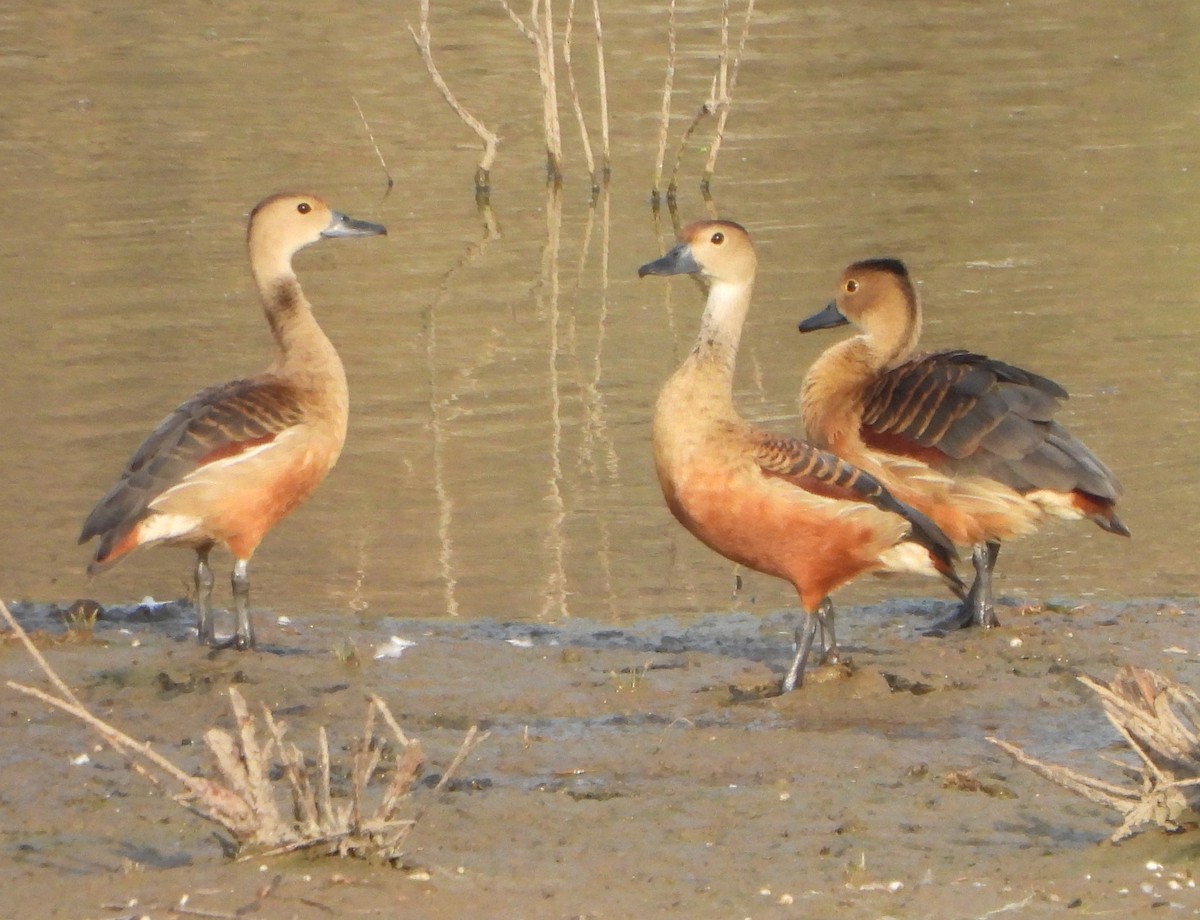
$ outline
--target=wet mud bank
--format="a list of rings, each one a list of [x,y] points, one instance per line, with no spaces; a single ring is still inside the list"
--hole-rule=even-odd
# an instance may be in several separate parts
[[[105,610],[88,636],[81,614],[43,605],[15,606],[25,628],[42,631],[45,656],[92,711],[143,740],[190,772],[207,771],[206,728],[231,725],[225,689],[235,684],[253,708],[265,703],[304,749],[324,724],[336,754],[360,731],[365,693],[380,693],[407,733],[420,738],[429,760],[420,795],[429,791],[472,724],[490,732],[446,793],[428,800],[399,869],[306,855],[236,862],[225,856],[211,828],[141,779],[79,723],[7,688],[0,712],[0,855],[6,878],[3,916],[87,917],[170,916],[180,905],[215,916],[459,916],[485,908],[494,917],[983,917],[1005,908],[1022,917],[1200,913],[1200,896],[1190,875],[1200,836],[1152,831],[1116,847],[1104,843],[1117,818],[1012,763],[984,737],[1002,736],[1043,757],[1103,773],[1098,754],[1119,754],[1119,739],[1076,674],[1109,678],[1122,663],[1140,664],[1195,687],[1200,684],[1200,604],[1153,600],[1100,606],[1001,607],[1002,628],[935,639],[920,635],[946,611],[938,602],[906,602],[842,610],[838,628],[849,662],[816,670],[798,694],[769,696],[790,659],[791,616],[714,615],[686,623],[662,618],[626,625],[437,620],[263,622],[263,651],[210,653],[191,642],[191,609],[185,602]],[[40,679],[24,651],[11,641],[0,646],[2,678],[37,685]],[[394,636],[416,644],[389,656]]]

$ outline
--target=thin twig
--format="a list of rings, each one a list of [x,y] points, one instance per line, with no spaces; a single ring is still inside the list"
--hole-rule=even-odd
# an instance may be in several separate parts
[[[497,0],[517,29],[535,48],[543,107],[543,124],[547,161],[547,176],[552,185],[559,186],[563,179],[561,136],[558,115],[556,77],[551,0],[531,0],[530,22],[526,23],[512,8],[507,0]]]
[[[611,177],[610,120],[608,106],[606,68],[603,39],[603,33],[599,0],[593,0],[594,23],[595,27],[597,62],[597,77],[599,94],[602,146],[602,184],[606,186]]]
[[[668,202],[673,202],[677,196],[678,182],[678,174],[681,166],[683,154],[691,137],[704,119],[713,112],[707,101],[699,109],[681,138],[676,151],[673,168],[667,188],[667,196]]]
[[[319,755],[319,767],[320,771],[317,803],[320,823],[322,827],[333,827],[335,822],[331,796],[330,769],[330,757],[327,733],[324,726],[320,726],[318,735]]]
[[[433,59],[429,26],[429,0],[421,0],[420,8],[421,14],[419,33],[408,24],[409,31],[434,84],[448,104],[466,125],[473,130],[484,144],[484,150],[476,169],[475,181],[477,198],[487,199],[490,189],[490,173],[495,159],[500,138],[473,115],[460,103],[442,77]]]
[[[670,0],[669,7],[668,42],[668,54],[662,101],[658,145],[652,192],[652,202],[657,209],[660,196],[668,135],[676,60],[677,39],[676,0]]]
[[[10,611],[8,607],[4,602],[0,600],[0,612],[27,651],[53,685],[64,697],[81,709],[85,707],[74,693],[61,679],[51,667]]]
[[[171,912],[178,915],[183,916],[202,918],[206,920],[240,920],[239,914],[225,912],[205,910],[188,907],[180,902],[170,908]]]
[[[1078,679],[1100,696],[1107,717],[1141,761],[1138,769],[1102,756],[1108,762],[1116,764],[1135,784],[1128,788],[1085,775],[1065,767],[1039,761],[1008,742],[988,738],[1017,761],[1068,790],[1122,813],[1123,825],[1110,838],[1115,842],[1134,833],[1142,824],[1153,823],[1170,830],[1177,829],[1184,813],[1200,804],[1196,790],[1200,780],[1200,696],[1188,688],[1175,683],[1151,671],[1126,666],[1108,686],[1083,675]]]
[[[391,729],[401,745],[408,746],[412,742],[402,730],[390,711],[383,699],[373,693],[368,696],[369,701],[376,706],[380,714]]]
[[[552,0],[541,0],[542,16],[539,68],[543,74],[542,83],[548,151],[547,174],[551,183],[556,186],[561,183],[563,175],[562,164],[563,160],[561,134],[558,111],[556,66],[555,62],[552,5]],[[539,0],[533,0],[533,15],[536,20]]]
[[[133,752],[143,757],[188,788],[194,791],[199,787],[199,781],[183,771],[146,744],[135,740],[92,714],[81,706],[70,701],[61,699],[39,689],[20,684],[10,680],[5,683],[10,688],[40,700],[73,716],[91,727],[104,737],[112,747],[123,753]]]
[[[599,177],[596,170],[590,137],[580,99],[571,58],[571,42],[575,13],[575,0],[569,0],[567,18],[563,35],[562,54],[567,73],[569,93],[579,130],[587,167],[592,183],[593,192],[597,194],[600,188]]]
[[[701,183],[701,189],[707,193],[715,170],[717,158],[723,142],[726,123],[732,106],[732,97],[740,65],[746,46],[755,0],[748,0],[737,55],[730,68],[726,64],[728,53],[728,2],[725,0],[722,21],[722,46],[721,83],[720,95],[718,99],[718,120],[714,139],[710,148]]]
[[[369,140],[380,162],[384,172],[387,183],[384,197],[385,199],[395,185],[389,169],[371,130],[361,106],[356,97],[352,94],[352,99],[365,129]]]
[[[471,726],[458,751],[432,792],[436,794],[444,789],[471,751],[489,736],[489,732],[479,733],[477,726]]]

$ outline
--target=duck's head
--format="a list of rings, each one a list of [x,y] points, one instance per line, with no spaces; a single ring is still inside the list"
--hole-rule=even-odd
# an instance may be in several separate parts
[[[258,204],[251,213],[247,233],[248,244],[255,262],[275,263],[284,262],[290,264],[291,257],[301,249],[326,237],[360,237],[386,234],[386,228],[380,225],[352,218],[331,208],[320,196],[308,194],[284,193],[269,197]]]
[[[680,231],[678,243],[662,257],[639,267],[639,277],[650,275],[698,274],[710,282],[747,285],[753,282],[756,269],[756,253],[748,232],[736,222],[718,220],[705,220],[692,223]]]
[[[868,331],[873,321],[887,313],[915,309],[918,303],[914,286],[903,262],[893,258],[879,258],[856,262],[847,267],[842,273],[835,299],[819,312],[801,322],[798,329],[803,333],[852,323]]]

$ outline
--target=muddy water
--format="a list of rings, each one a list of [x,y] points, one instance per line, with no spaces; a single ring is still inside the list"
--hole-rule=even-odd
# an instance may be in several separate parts
[[[311,187],[354,215],[388,224],[387,239],[327,242],[297,258],[301,280],[348,366],[354,411],[343,460],[313,500],[267,539],[253,565],[256,605],[290,616],[371,624],[376,616],[631,619],[742,608],[765,611],[795,604],[788,589],[750,574],[735,593],[735,570],[686,536],[663,510],[649,460],[648,417],[655,393],[694,335],[701,298],[689,281],[636,280],[635,269],[665,244],[647,206],[662,72],[664,9],[634,1],[605,5],[615,158],[612,189],[590,209],[578,142],[567,129],[568,180],[561,198],[548,197],[541,180],[540,114],[531,50],[496,8],[456,3],[434,13],[440,64],[465,101],[502,136],[490,230],[472,202],[473,140],[431,88],[403,27],[414,10],[314,2],[294,11],[263,3],[172,8],[144,1],[101,13],[17,0],[0,12],[0,172],[6,199],[0,230],[0,315],[8,344],[0,372],[0,536],[4,596],[55,601],[90,595],[104,602],[185,594],[190,563],[184,552],[147,552],[88,585],[75,538],[81,520],[150,426],[198,387],[259,369],[269,344],[244,262],[244,214],[265,193]],[[740,360],[739,397],[746,415],[795,431],[795,394],[805,366],[834,336],[799,338],[793,325],[825,302],[844,262],[883,253],[903,257],[924,286],[928,345],[981,349],[1058,378],[1075,394],[1065,418],[1125,480],[1130,543],[1081,525],[1056,527],[1005,550],[998,589],[1016,599],[1152,596],[1193,593],[1200,538],[1196,501],[1197,319],[1200,124],[1194,110],[1196,13],[1188,8],[1021,0],[1002,7],[955,2],[924,12],[882,0],[766,9],[756,20],[714,189],[720,214],[746,223],[761,244],[760,281]],[[706,92],[716,37],[709,11],[683,4],[675,139]],[[931,584],[896,580],[848,588],[846,601],[938,594]],[[680,209],[685,220],[705,213],[696,186],[701,154],[685,157]],[[395,184],[391,194],[353,101],[360,103]]]

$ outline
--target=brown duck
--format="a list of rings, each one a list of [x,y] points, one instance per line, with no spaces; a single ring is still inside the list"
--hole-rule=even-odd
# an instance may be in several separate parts
[[[854,263],[842,273],[835,301],[799,325],[802,333],[852,323],[862,332],[827,349],[810,368],[802,387],[799,405],[810,440],[869,471],[901,500],[928,514],[955,543],[973,546],[974,582],[958,613],[936,627],[940,630],[971,625],[995,626],[990,578],[1003,540],[1033,531],[1047,516],[1091,519],[1104,530],[1128,537],[1129,532],[1114,510],[1122,489],[1113,473],[1054,417],[1068,393],[1054,381],[1004,362],[962,350],[914,354],[921,330],[921,304],[904,264],[896,259],[873,259]]]
[[[348,388],[342,361],[315,319],[292,267],[292,257],[301,249],[324,238],[370,236],[387,233],[383,226],[346,217],[316,195],[280,194],[263,200],[250,215],[247,237],[251,268],[275,344],[275,359],[263,374],[203,389],[172,412],[137,449],[114,486],[97,504],[83,525],[80,542],[100,537],[88,574],[102,572],[138,547],[157,545],[191,547],[197,554],[195,571],[199,640],[206,644],[217,644],[211,605],[213,576],[207,562],[211,549],[220,542],[234,555],[232,582],[237,628],[228,643],[240,649],[255,648],[255,635],[249,612],[249,560],[266,533],[313,492],[338,459],[345,439],[348,413]]]
[[[737,350],[755,279],[756,254],[748,233],[738,223],[702,220],[682,230],[679,243],[661,258],[640,267],[639,275],[699,274],[710,286],[697,344],[661,390],[654,413],[653,444],[657,474],[669,510],[692,534],[718,553],[744,566],[791,582],[807,614],[805,628],[796,630],[797,652],[783,685],[785,692],[802,683],[805,665],[818,627],[824,628],[830,655],[837,654],[830,593],[866,571],[916,571],[941,577],[962,587],[952,569],[953,549],[944,534],[924,515],[893,497],[877,480],[835,456],[797,439],[768,433],[744,421],[733,404],[732,387]]]

